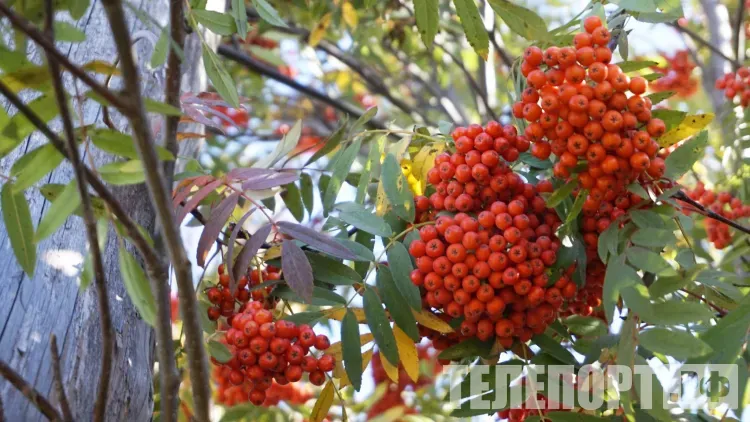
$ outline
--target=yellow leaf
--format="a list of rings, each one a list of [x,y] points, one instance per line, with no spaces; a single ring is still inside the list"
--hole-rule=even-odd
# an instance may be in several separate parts
[[[370,419],[370,422],[390,422],[401,421],[403,416],[405,416],[406,408],[404,405],[399,405],[401,406],[392,407],[387,410],[374,418]]]
[[[347,312],[347,308],[332,308],[323,311],[323,314],[327,317],[338,321],[342,321]],[[363,308],[349,308],[349,310],[353,312],[358,322],[365,322],[366,320]]]
[[[419,182],[422,193],[425,191],[427,183],[427,172],[434,167],[434,160],[436,156],[445,150],[446,146],[444,142],[440,142],[429,145],[426,145],[414,156],[412,170],[412,174]]]
[[[414,315],[417,322],[422,325],[426,327],[436,331],[440,333],[451,333],[455,330],[446,322],[436,316],[432,313],[426,310],[419,311],[421,312],[412,311]]]
[[[340,360],[336,360],[336,365],[334,369],[333,376],[340,379],[339,388],[342,388],[351,384],[343,365]],[[373,351],[374,350],[370,349],[363,354],[362,361],[362,371],[364,372],[371,360],[373,355]]]
[[[398,367],[394,366],[381,354],[381,358],[380,360],[387,375],[394,383],[398,383],[399,374]]]
[[[382,216],[386,213],[389,208],[390,204],[385,193],[383,185],[381,180],[378,185],[376,197],[376,213],[378,216]]]
[[[324,353],[331,355],[335,357],[337,361],[342,359],[342,342],[336,342],[329,347]],[[370,333],[365,333],[360,336],[360,344],[364,345],[374,340],[374,336]]]
[[[326,418],[333,402],[335,391],[334,386],[331,380],[329,380],[324,388],[315,404],[310,417],[310,422],[321,422]]]
[[[702,130],[712,122],[715,116],[712,112],[707,114],[693,115],[687,115],[681,123],[668,131],[656,140],[661,147],[666,148],[671,146],[696,134]]]
[[[350,2],[347,1],[342,4],[342,15],[345,22],[349,27],[353,28],[357,27],[358,23],[358,15],[355,9]]]
[[[331,19],[331,13],[328,13],[322,17],[316,26],[311,32],[309,38],[309,46],[315,47],[324,37],[330,23]]]
[[[0,81],[7,85],[10,90],[16,93],[26,88],[36,89],[46,85],[50,78],[50,74],[48,68],[45,66],[38,66],[30,65],[21,68],[13,72],[0,75]]]
[[[274,259],[281,257],[281,245],[275,245],[266,251],[266,252],[263,259],[266,261]]]
[[[415,382],[416,382],[419,376],[419,361],[416,344],[412,339],[397,326],[394,326],[394,334],[397,344],[400,362],[409,377]]]
[[[89,71],[105,75],[120,75],[120,71],[118,67],[112,64],[105,61],[98,60],[94,60],[82,65],[83,69]]]

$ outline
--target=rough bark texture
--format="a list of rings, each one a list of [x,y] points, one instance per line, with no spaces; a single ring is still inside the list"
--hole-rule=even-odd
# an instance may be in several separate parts
[[[78,287],[80,270],[85,255],[86,236],[82,219],[72,216],[59,231],[39,245],[37,265],[32,279],[27,277],[18,265],[12,252],[4,222],[0,222],[0,269],[4,275],[0,288],[0,359],[6,361],[28,381],[55,403],[48,343],[50,332],[59,338],[65,388],[76,420],[91,420],[100,370],[101,336],[96,297],[93,286],[82,292]],[[114,361],[106,420],[146,421],[151,418],[153,406],[152,369],[154,358],[154,332],[139,316],[128,297],[121,279],[117,255],[118,241],[111,229],[103,256],[115,333]],[[87,34],[87,41],[79,44],[59,44],[60,48],[76,63],[80,64],[95,60],[113,61],[117,54],[101,4],[93,0],[89,11],[76,25]],[[153,25],[144,25],[129,13],[143,82],[143,93],[152,98],[163,99],[164,68],[149,70],[146,65],[159,32]],[[154,214],[145,186],[140,185],[113,189],[135,221],[154,235]],[[6,382],[0,380],[0,394],[7,421],[36,421],[44,418],[22,395]],[[186,58],[182,89],[197,92],[205,89],[206,79],[201,70],[200,43],[195,33],[188,37],[185,52]],[[0,173],[7,175],[13,163],[21,156],[47,142],[40,134],[35,134],[0,162]],[[146,15],[165,25],[168,20],[168,0],[141,0],[133,3]],[[33,219],[37,225],[50,204],[35,189],[28,189],[27,195]],[[84,123],[102,125],[101,107],[88,100],[82,110],[74,101],[75,112],[83,116]],[[73,174],[71,166],[65,163],[39,183],[69,183]],[[192,155],[199,149],[200,141],[181,144],[181,156]],[[84,157],[86,164],[91,158],[98,166],[114,158],[91,150],[93,155]],[[127,131],[125,120],[114,112],[111,118],[118,128]],[[163,122],[156,118],[151,125],[158,134]],[[70,93],[75,93],[71,79],[66,77],[66,87]],[[32,60],[39,62],[40,52],[31,51]],[[60,122],[52,122],[53,129],[60,131]],[[111,86],[116,87],[120,82],[115,78]],[[79,84],[79,92],[86,90]],[[198,131],[198,127],[185,130]]]

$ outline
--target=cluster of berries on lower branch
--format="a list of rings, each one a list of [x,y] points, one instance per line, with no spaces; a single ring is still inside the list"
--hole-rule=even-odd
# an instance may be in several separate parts
[[[689,197],[702,205],[707,209],[730,220],[738,220],[750,217],[750,204],[743,204],[740,198],[734,197],[728,192],[721,192],[717,193],[709,189],[705,188],[704,184],[699,182],[695,188],[686,192]],[[724,249],[732,243],[732,237],[728,224],[707,217],[704,221],[708,241],[712,243],[716,249]],[[684,209],[687,215],[692,213],[691,207],[686,205]]]

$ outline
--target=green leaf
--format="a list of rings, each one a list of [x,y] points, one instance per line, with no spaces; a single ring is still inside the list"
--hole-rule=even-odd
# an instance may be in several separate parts
[[[169,48],[169,39],[170,35],[168,30],[166,28],[161,31],[160,36],[157,41],[155,45],[150,59],[150,68],[155,69],[161,67],[166,61],[168,56]]]
[[[671,97],[676,93],[673,91],[662,91],[664,92],[659,92],[647,95],[646,97],[647,97],[652,100],[653,105],[656,105],[662,101]]]
[[[0,127],[0,157],[4,156],[15,148],[28,136],[35,130],[35,127],[22,113],[18,112],[11,117],[3,127]],[[54,95],[44,95],[27,104],[30,109],[45,123],[51,120],[59,114],[59,110]]]
[[[274,26],[287,27],[287,25],[270,3],[266,0],[252,0],[252,4],[258,13],[261,18],[268,23]]]
[[[324,315],[322,311],[307,311],[305,312],[296,312],[296,313],[284,316],[282,319],[293,322],[299,325],[302,324],[306,324],[311,325],[321,319]]]
[[[62,154],[51,144],[46,144],[22,156],[14,163],[11,169],[11,175],[16,177],[13,187],[16,192],[22,191],[36,183],[44,176],[56,168],[61,163],[64,158]]]
[[[323,204],[324,212],[329,212],[332,208],[345,179],[351,170],[351,168],[361,148],[361,137],[344,150],[338,157],[333,166],[333,170],[322,200]]]
[[[178,108],[169,104],[159,101],[154,100],[149,98],[144,99],[145,110],[148,112],[160,114],[168,116],[175,116],[179,117],[183,115],[182,111]],[[157,151],[159,148],[157,145]]]
[[[354,255],[354,261],[361,261],[373,262],[375,261],[375,257],[371,249],[357,242],[351,240],[347,238],[332,238],[332,239],[346,248]]]
[[[657,325],[675,325],[693,323],[703,321],[707,321],[715,316],[704,304],[697,302],[690,302],[671,300],[665,302],[657,303],[652,305],[653,311],[648,315],[640,315],[643,321]]]
[[[232,359],[233,355],[230,351],[226,345],[215,340],[209,340],[207,344],[207,348],[210,356],[217,360],[219,362],[224,363],[228,362]]]
[[[563,324],[567,327],[570,332],[579,336],[588,337],[599,337],[608,333],[608,329],[604,322],[599,318],[577,315],[571,315],[563,320]]]
[[[295,147],[298,143],[301,135],[302,125],[302,121],[298,120],[282,138],[272,153],[264,157],[253,165],[254,168],[269,168],[276,164],[281,159],[289,154]]]
[[[671,230],[653,229],[639,229],[630,238],[631,242],[637,245],[649,247],[663,247],[672,244],[677,240],[674,234]]]
[[[411,258],[405,246],[399,242],[395,242],[386,252],[390,269],[391,269],[396,286],[403,296],[409,306],[416,310],[421,310],[421,299],[418,287],[411,282],[410,275],[413,269]]]
[[[88,0],[68,0],[67,4],[69,12],[71,16],[74,20],[78,20],[83,17],[83,16],[88,9],[90,1]]]
[[[682,360],[692,357],[705,355],[709,353],[713,350],[710,346],[698,338],[688,332],[655,327],[646,331],[642,331],[639,335],[640,343],[650,351],[664,354]]]
[[[666,130],[668,131],[682,122],[687,115],[687,112],[676,110],[664,109],[652,110],[652,118],[657,118],[663,120],[666,126]]]
[[[378,346],[381,354],[393,365],[398,367],[399,363],[399,359],[396,340],[378,295],[371,287],[366,286],[363,296],[363,306],[367,322]]]
[[[602,305],[605,311],[608,322],[612,322],[614,317],[614,312],[616,304],[620,295],[621,290],[627,287],[636,285],[642,283],[639,275],[630,267],[621,262],[620,257],[613,257],[608,263],[604,281],[602,299],[603,303]]]
[[[116,155],[133,160],[139,160],[139,155],[134,144],[133,138],[130,135],[109,129],[95,129],[87,132],[93,144],[98,148],[111,154]],[[164,147],[158,146],[156,148],[159,159],[167,161],[175,159],[173,154]]]
[[[653,273],[658,274],[665,270],[672,269],[671,265],[659,254],[650,250],[636,246],[627,248],[625,252],[629,262],[635,267],[640,270]]]
[[[62,191],[59,198],[51,204],[38,226],[34,238],[37,243],[54,233],[65,221],[80,205],[80,197],[75,179],[69,183]]]
[[[383,135],[376,140],[371,141],[367,159],[363,164],[363,169],[357,188],[357,193],[355,199],[356,202],[363,203],[366,197],[367,191],[373,176],[380,176],[375,173],[379,171],[381,153],[383,153],[385,142],[387,135]]]
[[[339,219],[357,228],[371,233],[381,237],[388,237],[393,235],[391,228],[383,218],[373,213],[362,205],[352,202],[337,204],[336,209],[340,210]]]
[[[375,117],[378,111],[377,106],[373,106],[366,110],[354,123],[351,128],[351,132],[356,132],[362,127]]]
[[[0,79],[13,93],[17,93],[25,89],[31,89],[41,91],[49,89],[50,74],[47,66],[43,66],[27,63],[14,70],[0,75]]]
[[[564,223],[569,224],[577,218],[581,211],[585,201],[588,195],[588,190],[582,188],[579,192],[567,216]]]
[[[312,267],[314,279],[320,281],[336,285],[351,285],[362,282],[362,278],[355,270],[339,261],[316,253],[305,252]]]
[[[622,72],[626,73],[658,65],[658,63],[653,61],[643,60],[639,60],[635,61],[624,61],[616,64],[621,68]]]
[[[559,340],[554,340],[550,337],[544,334],[535,335],[535,336],[530,340],[545,352],[558,359],[562,362],[569,365],[577,365],[577,361],[570,351],[566,349],[560,344]]]
[[[388,200],[393,208],[394,213],[399,217],[409,222],[414,220],[415,214],[413,194],[403,174],[398,161],[393,154],[388,154],[385,158],[382,166],[381,181]]]
[[[632,368],[634,363],[636,343],[636,340],[638,335],[638,331],[635,325],[636,318],[632,316],[628,316],[626,321],[623,324],[620,333],[620,340],[618,344],[616,362],[619,365],[624,365]]]
[[[437,34],[439,26],[439,4],[438,0],[414,0],[414,9],[417,27],[423,42],[428,48],[432,46],[436,34]]]
[[[103,180],[114,185],[127,185],[143,183],[145,180],[145,175],[141,161],[137,160],[131,160],[129,161],[109,163],[97,169]]]
[[[489,0],[489,3],[495,12],[513,32],[530,41],[547,40],[549,35],[546,23],[538,14],[526,8],[517,5],[507,0]]]
[[[149,283],[141,266],[122,244],[119,246],[119,257],[120,269],[122,276],[128,295],[144,321],[153,327],[155,326],[156,312],[156,305]]]
[[[712,348],[714,352],[706,358],[711,362],[720,363],[732,362],[741,352],[746,342],[747,333],[750,328],[750,296],[745,296],[736,308],[722,318],[718,319],[717,323],[702,334],[700,338]]]
[[[553,208],[560,204],[561,202],[569,196],[578,184],[577,180],[572,179],[564,185],[557,189],[548,197],[546,202],[548,208]]]
[[[489,37],[477,6],[474,0],[452,0],[455,7],[468,41],[478,55],[487,61],[489,51]]]
[[[655,228],[660,229],[664,227],[665,225],[664,221],[661,216],[653,211],[649,210],[631,210],[628,214],[635,225],[642,229],[651,229]]]
[[[71,42],[75,43],[82,42],[86,40],[86,34],[73,25],[67,22],[61,21],[55,21],[53,25],[54,29],[55,41],[58,42]]]
[[[248,31],[247,16],[246,9],[245,0],[232,0],[231,4],[232,12],[237,30],[237,32],[241,39],[245,39]]]
[[[641,398],[641,404],[645,401],[644,396],[650,394],[650,399],[651,407],[647,409],[638,409],[645,412],[656,421],[669,422],[673,420],[672,415],[669,409],[670,405],[666,400],[666,396],[664,392],[660,381],[645,359],[639,355],[635,355],[634,359],[634,363],[644,369],[646,373],[636,372],[633,377],[633,385],[637,393]],[[651,377],[650,382],[643,380],[642,377]],[[645,419],[641,414],[636,419],[640,421]],[[648,384],[650,388],[641,389]]]
[[[609,255],[615,256],[617,253],[619,225],[615,223],[611,223],[604,232],[600,234],[597,246],[598,255],[601,261],[606,264],[608,260]]]
[[[36,263],[36,246],[34,242],[34,229],[27,200],[23,192],[14,192],[14,187],[12,183],[4,183],[0,199],[0,203],[7,233],[15,256],[21,267],[29,277],[33,276]]]
[[[359,391],[361,387],[363,367],[360,338],[359,324],[355,315],[351,310],[348,310],[343,319],[340,333],[342,344],[342,355],[346,372],[348,377],[356,391]]]
[[[84,291],[89,286],[95,275],[94,274],[92,258],[90,251],[85,257],[80,276],[79,290]],[[105,249],[109,225],[109,220],[101,217],[97,222],[97,240],[100,250]]]
[[[490,341],[485,342],[473,337],[452,346],[444,350],[438,355],[438,359],[454,360],[458,360],[465,357],[474,357],[478,356],[483,357],[490,356],[494,342]]]
[[[315,152],[305,165],[306,166],[316,161],[320,158],[328,154],[338,147],[342,140],[345,132],[346,126],[346,122],[344,122],[328,139],[323,145],[321,149]]]
[[[39,188],[41,194],[50,202],[55,202],[60,196],[65,187],[63,184],[45,184]],[[106,205],[102,199],[94,195],[90,195],[91,203],[94,214],[97,219],[104,217],[107,215]],[[80,206],[75,212],[76,215],[83,216],[82,209]]]
[[[310,304],[316,306],[333,306],[346,305],[347,301],[342,297],[336,293],[323,287],[317,286],[313,286],[312,302],[305,301],[301,296],[294,292],[287,286],[277,286],[272,293],[273,296],[279,297],[292,302]]]
[[[676,180],[691,169],[697,160],[703,157],[705,149],[708,144],[708,131],[703,131],[676,148],[665,160],[665,172],[664,177]]]
[[[310,175],[306,173],[300,173],[301,198],[303,203],[309,214],[312,214],[314,206],[313,183],[312,179]]]
[[[232,16],[214,11],[206,10],[197,10],[193,9],[192,13],[196,20],[206,28],[216,34],[225,36],[232,35],[237,31],[235,20]]]
[[[281,197],[294,218],[299,222],[303,220],[305,214],[300,191],[296,184],[292,182],[284,186],[285,190],[281,193]]]
[[[416,320],[412,311],[408,306],[404,306],[405,298],[398,289],[390,270],[385,267],[381,267],[377,272],[376,283],[387,309],[396,325],[406,334],[416,342],[420,340],[419,332],[417,327]]]
[[[202,47],[203,52],[202,56],[206,73],[213,86],[222,98],[232,106],[236,108],[240,107],[236,85],[224,66],[216,54],[211,48],[204,44]],[[255,0],[259,2],[264,0]]]

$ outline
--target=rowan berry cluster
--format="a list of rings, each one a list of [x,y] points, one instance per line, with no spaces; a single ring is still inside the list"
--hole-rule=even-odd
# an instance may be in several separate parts
[[[533,46],[526,49],[521,69],[528,86],[522,93],[521,100],[512,106],[514,115],[530,122],[524,133],[532,143],[531,154],[540,159],[547,159],[552,153],[559,158],[553,169],[555,176],[565,179],[576,169],[580,186],[590,190],[591,197],[600,199],[609,196],[611,200],[631,182],[644,173],[658,179],[664,174],[664,160],[657,156],[659,146],[654,139],[662,135],[666,128],[663,121],[651,116],[651,99],[643,95],[647,87],[646,79],[639,77],[629,78],[617,65],[610,63],[613,54],[607,46],[611,36],[598,17],[592,16],[584,20],[585,31],[574,36],[574,46],[561,47],[551,46],[544,51]]]
[[[706,189],[703,183],[699,182],[695,189],[686,192],[688,196],[710,210],[730,220],[735,220],[750,217],[750,204],[743,204],[741,200],[727,192],[716,193],[710,189]],[[714,219],[706,218],[704,222],[708,240],[718,249],[723,249],[732,243],[732,237],[728,225]],[[687,214],[691,213],[689,206],[684,208]]]
[[[742,107],[748,107],[750,104],[750,80],[750,68],[746,67],[741,67],[735,72],[727,73],[716,81],[715,86],[716,89],[723,90],[727,99],[732,100],[738,100]]]
[[[249,402],[259,406],[266,401],[268,389],[275,383],[283,386],[300,381],[304,373],[308,373],[309,382],[319,387],[327,380],[325,373],[334,369],[335,359],[332,355],[323,355],[318,359],[311,352],[311,347],[322,352],[330,347],[330,341],[326,335],[316,335],[309,325],[298,325],[286,320],[274,320],[273,313],[265,308],[262,302],[251,301],[245,305],[240,312],[228,318],[226,328],[219,340],[225,344],[231,353],[231,359],[223,363],[213,358],[215,380],[218,385],[218,402],[231,406],[240,403]]]
[[[235,126],[242,128],[247,128],[250,117],[248,110],[242,107],[238,108],[222,106],[215,106],[212,108],[223,116],[218,119],[224,128]]]
[[[394,407],[401,406],[407,406],[401,393],[408,389],[417,390],[423,387],[433,385],[436,375],[442,371],[442,366],[437,360],[437,351],[429,344],[421,344],[416,347],[420,363],[420,368],[424,368],[416,382],[411,379],[406,372],[403,365],[399,365],[398,372],[398,383],[392,382],[388,376],[383,366],[380,353],[374,353],[372,361],[373,379],[376,385],[387,384],[385,395],[371,406],[367,413],[368,420],[376,416],[381,414]],[[414,408],[407,408],[404,413],[409,414],[417,413]]]
[[[248,282],[248,276],[242,276],[237,280],[234,293],[230,290],[230,278],[229,274],[225,273],[225,268],[222,263],[218,269],[219,281],[216,286],[206,289],[206,297],[214,306],[210,307],[207,312],[208,318],[213,321],[217,320],[222,316],[230,318],[235,314],[235,310],[237,303],[241,306],[249,302],[251,299],[255,301],[264,302],[267,309],[273,309],[278,299],[267,295],[272,291],[273,286],[266,287],[263,289],[251,289],[264,281],[277,280],[280,278],[279,269],[273,266],[268,266],[264,269],[255,269],[250,272],[250,278]]]
[[[672,91],[677,95],[684,98],[688,98],[697,92],[698,87],[698,83],[697,79],[692,77],[692,73],[696,66],[687,50],[681,50],[676,52],[673,56],[665,56],[667,63],[667,67],[651,67],[655,71],[663,74],[664,76],[650,83],[650,89],[655,92]]]
[[[528,149],[528,141],[522,136],[517,136],[514,128],[491,122],[484,128],[478,125],[457,128],[452,134],[457,152],[440,154],[435,159],[435,165],[428,173],[429,184],[437,191],[428,198],[422,196],[416,198],[418,221],[435,220],[435,225],[425,225],[419,229],[420,238],[411,242],[409,252],[416,259],[417,267],[411,274],[412,283],[420,287],[425,308],[440,311],[452,318],[465,318],[454,336],[441,336],[427,329],[421,331],[433,339],[435,347],[440,350],[461,339],[472,337],[487,340],[496,336],[504,347],[510,347],[516,338],[526,342],[535,333],[541,333],[556,316],[565,296],[572,297],[576,287],[564,279],[549,287],[546,270],[555,263],[560,243],[554,234],[560,223],[557,213],[548,208],[540,193],[553,191],[550,181],[541,181],[536,186],[526,182],[500,158],[510,161],[517,159],[519,152]],[[434,214],[443,210],[459,212],[453,216]]]

